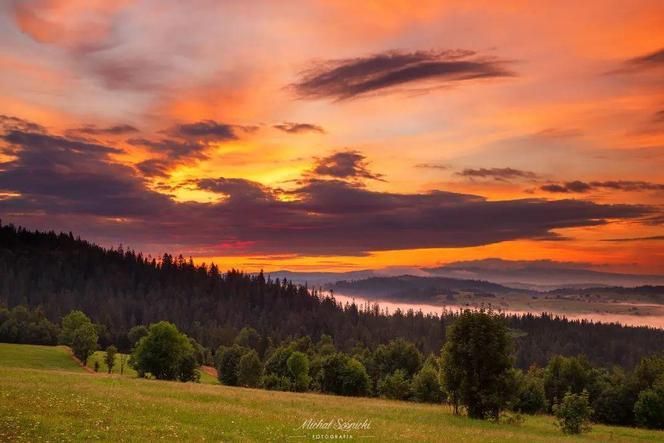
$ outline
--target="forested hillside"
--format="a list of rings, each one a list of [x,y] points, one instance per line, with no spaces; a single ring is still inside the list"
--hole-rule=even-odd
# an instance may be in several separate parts
[[[292,283],[259,275],[253,276],[237,271],[221,272],[216,266],[194,265],[191,261],[166,255],[157,260],[122,248],[107,250],[67,234],[31,232],[11,226],[0,226],[0,305],[39,307],[50,320],[57,321],[72,309],[81,309],[107,329],[100,339],[102,346],[113,343],[128,347],[126,333],[133,325],[169,320],[206,347],[213,349],[232,342],[240,329],[246,326],[255,328],[265,340],[276,344],[289,337],[308,336],[317,341],[323,333],[331,335],[339,348],[348,350],[357,344],[372,348],[397,336],[409,339],[424,353],[439,352],[445,337],[445,330],[457,314],[450,313],[440,317],[414,312],[397,312],[387,315],[376,306],[339,305],[332,299]],[[516,339],[516,364],[524,368],[534,363],[544,365],[555,354],[571,355],[584,354],[595,364],[633,367],[642,356],[664,350],[664,330],[573,322],[551,316],[508,317],[508,323]]]

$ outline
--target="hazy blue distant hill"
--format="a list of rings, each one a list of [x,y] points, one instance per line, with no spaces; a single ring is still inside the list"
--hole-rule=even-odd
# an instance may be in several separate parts
[[[475,296],[490,299],[497,295],[533,292],[508,287],[498,284],[485,281],[457,279],[440,277],[423,277],[406,275],[393,277],[373,277],[361,280],[347,281],[339,281],[326,287],[344,295],[352,295],[403,301],[429,302],[440,301],[444,299],[451,300],[461,292],[469,293]]]
[[[456,262],[434,268],[428,268],[422,269],[432,275],[451,278],[480,279],[515,287],[549,290],[559,288],[574,288],[608,286],[614,286],[633,287],[647,285],[664,285],[664,275],[648,275],[613,273],[586,269],[589,265],[570,262],[557,262],[549,260],[527,261],[512,261],[492,258],[481,260]]]

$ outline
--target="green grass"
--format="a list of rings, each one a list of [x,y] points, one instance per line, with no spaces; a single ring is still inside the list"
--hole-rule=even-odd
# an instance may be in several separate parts
[[[80,365],[73,360],[67,348],[63,347],[28,345],[21,345],[0,343],[0,368],[7,368],[44,369],[79,372],[85,371]]]
[[[0,412],[0,441],[158,441],[310,441],[313,434],[353,435],[353,440],[376,442],[394,441],[469,442],[626,441],[664,441],[664,432],[596,425],[590,433],[577,437],[564,436],[554,427],[552,418],[547,416],[527,417],[525,423],[519,426],[476,421],[452,415],[448,407],[362,398],[350,398],[311,394],[287,393],[189,383],[167,382],[84,372],[75,366],[64,371],[63,357],[69,357],[63,348],[0,345]],[[371,429],[364,431],[304,431],[295,429],[308,419],[370,421]],[[38,365],[37,358],[59,363]]]
[[[137,372],[127,364],[129,356],[125,354],[117,353],[115,356],[115,364],[111,374],[120,375],[120,363],[123,356],[125,357],[125,365],[121,375],[125,377],[136,378],[137,376]],[[94,369],[95,362],[99,362],[99,372],[108,374],[108,367],[105,361],[106,351],[95,351],[89,358],[87,364],[89,368]],[[204,384],[219,384],[218,380],[214,377],[202,371],[199,374],[201,374],[200,382]]]
[[[121,358],[125,357],[125,363],[122,376],[137,378],[137,374],[135,370],[128,365],[128,360],[129,356],[125,354],[117,353],[114,359],[115,363],[112,372],[114,374],[120,375]],[[88,359],[87,366],[93,369],[95,366],[95,362],[99,362],[99,372],[108,373],[108,367],[105,361],[106,351],[95,351]]]

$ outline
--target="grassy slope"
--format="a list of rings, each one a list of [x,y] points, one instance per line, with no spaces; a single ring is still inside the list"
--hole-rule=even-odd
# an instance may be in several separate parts
[[[94,368],[95,361],[99,361],[99,373],[108,373],[108,368],[105,362],[105,351],[97,351],[88,358],[87,367]],[[201,376],[200,381],[204,384],[219,384],[218,380],[214,377],[202,371],[200,371]],[[137,377],[137,372],[126,363],[123,372],[123,376],[133,378]],[[115,357],[115,365],[112,372],[114,374],[119,375],[120,371],[120,361],[122,354],[118,353]]]
[[[453,416],[446,407],[370,399],[275,392],[199,384],[155,381],[84,372],[73,363],[68,363],[66,349],[0,344],[0,441],[79,440],[99,439],[110,441],[199,440],[228,441],[310,441],[312,431],[294,431],[305,419],[343,419],[355,421],[370,420],[370,431],[352,431],[354,440],[381,441],[429,441],[433,442],[506,441],[536,442],[543,441],[664,441],[664,432],[615,427],[595,426],[592,432],[581,437],[564,437],[554,426],[550,417],[528,417],[522,426],[499,425]],[[49,363],[39,364],[40,358]],[[287,438],[299,435],[305,438]]]

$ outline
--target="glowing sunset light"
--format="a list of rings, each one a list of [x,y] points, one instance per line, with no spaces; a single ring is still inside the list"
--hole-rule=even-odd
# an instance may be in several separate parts
[[[107,246],[122,244],[155,256],[167,251],[207,263],[249,270],[345,270],[394,267],[429,267],[455,261],[489,258],[581,262],[598,269],[647,274],[664,274],[664,229],[664,3],[655,1],[584,2],[583,7],[567,2],[536,6],[525,2],[418,2],[331,2],[327,1],[163,3],[149,0],[101,1],[28,0],[3,2],[0,8],[0,107],[0,219],[30,228],[70,231]]]

